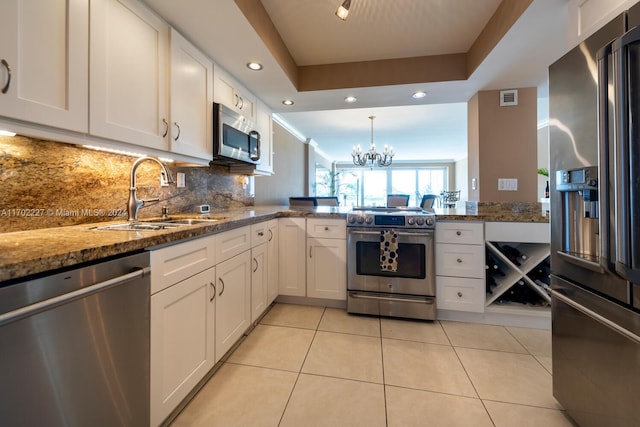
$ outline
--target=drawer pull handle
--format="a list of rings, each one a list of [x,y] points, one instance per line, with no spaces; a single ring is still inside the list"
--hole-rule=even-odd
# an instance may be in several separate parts
[[[210,282],[210,286],[211,286],[213,290],[213,294],[210,299],[210,302],[213,302],[214,298],[215,300],[216,292],[216,287],[214,283],[212,282]]]
[[[7,80],[5,85],[1,90],[2,94],[6,94],[8,92],[11,82],[12,75],[11,73],[11,69],[8,63],[4,58],[0,62],[5,68],[7,71]]]
[[[324,229],[325,231],[329,231],[329,227],[325,227]]]
[[[165,118],[163,118],[162,121],[165,126],[165,128],[164,132],[162,136],[162,138],[165,138],[167,136],[169,129],[169,125]]]
[[[458,258],[457,261],[457,263],[461,263],[464,261],[462,259]]]
[[[261,231],[257,233],[259,235],[257,236],[263,237],[264,236],[264,232]]]
[[[174,141],[178,141],[178,140],[180,136],[181,130],[179,124],[176,122],[174,122],[174,125],[177,129],[177,134],[174,139]]]
[[[458,292],[457,295],[457,296],[461,298],[463,296],[462,292]]]
[[[462,232],[460,231],[456,231],[456,235],[459,236],[463,235],[462,234]]]

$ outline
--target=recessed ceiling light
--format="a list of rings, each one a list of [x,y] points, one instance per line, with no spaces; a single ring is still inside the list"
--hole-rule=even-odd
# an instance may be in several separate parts
[[[257,71],[262,70],[263,68],[262,64],[255,62],[249,62],[248,64],[247,62],[247,67],[252,70]]]
[[[294,101],[292,100],[290,100],[286,99],[288,100],[283,100],[282,103],[287,106],[289,106],[294,105]]]
[[[344,98],[344,101],[348,103],[353,103],[357,101],[357,97],[353,96],[348,96]]]
[[[426,92],[422,91],[418,91],[414,93],[413,92],[412,96],[414,99],[418,99],[423,98],[426,96]]]
[[[8,136],[12,137],[16,135],[16,133],[14,132],[0,129],[0,136]]]

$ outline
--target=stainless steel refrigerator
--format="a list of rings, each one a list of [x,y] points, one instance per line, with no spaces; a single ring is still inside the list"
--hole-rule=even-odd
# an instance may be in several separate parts
[[[549,114],[551,209],[551,259],[553,390],[555,397],[580,426],[640,426],[640,27],[640,6],[633,6],[549,67]]]

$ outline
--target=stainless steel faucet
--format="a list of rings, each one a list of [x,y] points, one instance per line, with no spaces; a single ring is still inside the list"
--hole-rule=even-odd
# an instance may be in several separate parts
[[[135,160],[131,168],[130,177],[130,185],[127,209],[128,207],[128,221],[137,221],[137,217],[139,209],[144,206],[145,203],[155,201],[159,201],[159,198],[148,199],[146,200],[141,200],[137,198],[136,179],[136,171],[139,165],[145,161],[152,161],[157,163],[161,168],[167,183],[174,183],[173,176],[163,163],[158,158],[144,156]]]

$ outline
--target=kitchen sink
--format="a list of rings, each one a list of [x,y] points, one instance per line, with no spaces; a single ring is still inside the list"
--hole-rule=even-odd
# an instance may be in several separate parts
[[[224,218],[184,218],[182,219],[169,219],[161,222],[151,221],[147,222],[143,221],[139,222],[131,222],[92,227],[91,230],[109,230],[132,231],[152,231],[173,229],[185,226],[194,225],[203,225],[217,222]]]
[[[187,219],[182,219],[168,220],[164,222],[169,224],[186,225],[191,225],[202,224],[213,223],[218,221],[221,219],[207,218],[208,219],[202,218],[195,219],[193,218],[185,218]]]
[[[130,223],[108,225],[92,227],[91,230],[110,230],[133,231],[153,231],[170,229],[174,229],[179,227],[184,224],[173,223],[167,222],[128,222]]]

